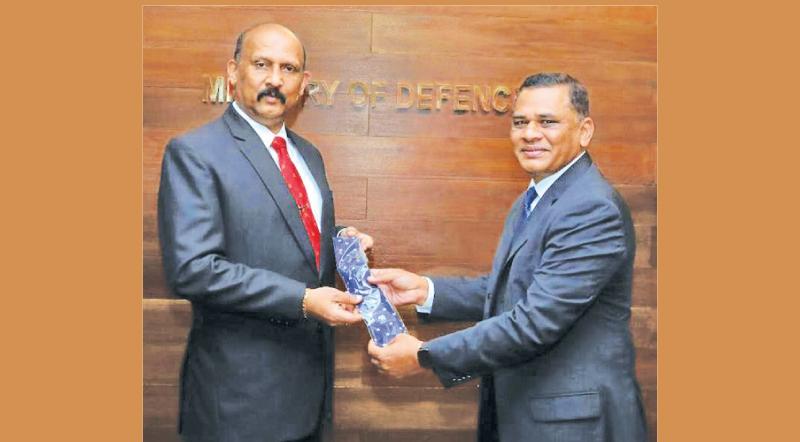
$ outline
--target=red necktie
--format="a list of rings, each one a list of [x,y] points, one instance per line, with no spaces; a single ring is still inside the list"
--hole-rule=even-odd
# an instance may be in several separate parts
[[[296,202],[299,212],[300,217],[310,240],[311,245],[314,252],[317,269],[319,269],[320,251],[320,232],[311,209],[306,189],[295,166],[289,157],[286,142],[282,137],[276,136],[271,145],[278,154],[278,161],[280,170],[291,194]]]

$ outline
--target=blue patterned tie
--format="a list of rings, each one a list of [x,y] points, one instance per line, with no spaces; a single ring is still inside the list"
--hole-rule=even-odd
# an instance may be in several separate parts
[[[407,333],[407,330],[398,312],[380,289],[366,281],[370,274],[366,255],[360,250],[359,240],[355,237],[335,237],[333,240],[337,269],[348,291],[353,294],[358,294],[364,297],[362,302],[357,307],[373,340],[378,346],[382,347],[389,343],[395,336],[401,333]]]
[[[531,186],[526,192],[523,199],[523,205],[520,211],[520,215],[517,220],[514,230],[514,235],[515,237],[523,230],[526,225],[531,213],[531,203],[536,199],[538,195],[536,191],[535,187]]]

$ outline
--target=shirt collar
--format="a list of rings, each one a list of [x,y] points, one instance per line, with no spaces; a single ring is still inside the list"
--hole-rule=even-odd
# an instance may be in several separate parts
[[[532,178],[529,184],[528,189],[531,187],[535,187],[537,196],[541,198],[544,194],[555,182],[558,178],[562,175],[576,162],[583,156],[587,153],[584,149],[580,154],[569,163],[560,169],[556,172],[544,178],[538,182],[534,182]]]
[[[282,136],[288,145],[290,142],[287,135],[285,124],[284,122],[277,134],[273,133],[269,128],[253,119],[242,110],[235,101],[231,104],[235,110],[253,129],[262,141],[265,146],[271,146],[273,139],[277,136]]]

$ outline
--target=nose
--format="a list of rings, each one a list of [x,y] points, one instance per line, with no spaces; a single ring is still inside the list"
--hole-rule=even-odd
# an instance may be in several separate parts
[[[280,67],[277,63],[273,65],[272,69],[270,69],[269,73],[266,77],[266,83],[271,86],[278,88],[282,86],[283,82],[283,78]]]
[[[541,139],[542,135],[535,123],[536,122],[531,122],[524,128],[522,136],[525,141],[535,141]]]

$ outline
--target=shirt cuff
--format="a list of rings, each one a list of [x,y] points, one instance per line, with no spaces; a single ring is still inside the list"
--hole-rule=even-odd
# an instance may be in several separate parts
[[[435,290],[433,281],[429,277],[424,277],[428,282],[428,293],[427,298],[423,305],[415,306],[417,312],[420,313],[429,314],[431,313]]]

